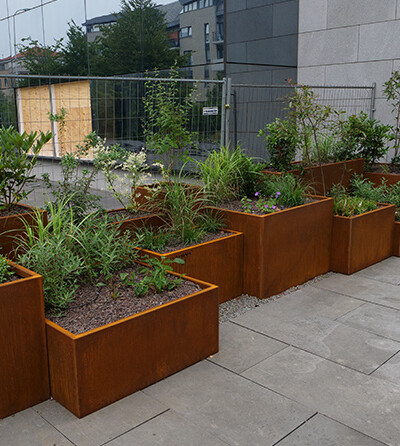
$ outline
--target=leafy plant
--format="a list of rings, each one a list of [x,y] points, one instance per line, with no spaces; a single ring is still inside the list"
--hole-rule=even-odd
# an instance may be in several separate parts
[[[189,147],[196,147],[195,140],[196,134],[188,130],[191,111],[195,102],[194,90],[191,91],[187,97],[181,99],[181,89],[178,81],[179,73],[176,66],[173,66],[170,71],[170,81],[164,81],[157,79],[160,73],[156,72],[155,78],[150,80],[145,83],[146,93],[143,99],[144,107],[146,116],[144,122],[144,132],[146,139],[146,148],[166,157],[167,161],[166,166],[166,174],[170,176],[178,158],[184,162],[188,161],[188,151]]]
[[[12,275],[12,271],[9,264],[7,260],[4,256],[0,254],[0,284],[3,283],[8,280],[8,278]]]
[[[282,119],[276,118],[274,122],[267,124],[265,129],[261,129],[258,134],[258,136],[263,136],[266,143],[266,149],[269,156],[269,165],[277,171],[286,171],[292,168],[291,164],[295,159],[296,152],[299,139],[296,122],[292,119]]]
[[[73,299],[79,285],[83,280],[94,284],[100,276],[107,280],[113,272],[132,262],[136,255],[135,246],[130,242],[128,234],[119,235],[117,226],[107,224],[106,220],[100,219],[95,215],[88,216],[78,223],[74,217],[73,209],[63,200],[62,202],[49,205],[49,221],[45,226],[38,211],[34,218],[34,225],[24,224],[28,236],[20,242],[23,252],[18,261],[25,266],[34,270],[43,276],[44,295],[46,307],[59,314]]]
[[[61,179],[55,184],[50,181],[50,177],[48,173],[43,174],[42,177],[46,186],[51,192],[55,199],[53,202],[55,205],[63,203],[64,206],[68,206],[72,211],[75,220],[79,221],[83,219],[92,211],[97,209],[101,209],[100,201],[100,197],[90,192],[90,188],[92,185],[98,172],[98,168],[95,163],[92,169],[82,168],[81,165],[82,159],[88,157],[89,151],[95,149],[101,140],[94,131],[86,136],[82,145],[78,144],[74,153],[66,153],[61,158]]]
[[[233,150],[229,147],[222,147],[218,150],[214,150],[204,162],[198,164],[200,174],[205,186],[205,191],[211,203],[216,204],[226,201],[238,199],[244,196],[253,196],[256,191],[261,170],[265,167],[264,164],[256,164],[253,159],[249,157],[238,147]]]
[[[376,203],[370,200],[358,197],[354,197],[347,195],[342,196],[334,197],[334,206],[333,210],[335,215],[349,217],[361,214],[377,209],[378,207]]]
[[[143,226],[143,227],[135,229],[136,244],[143,248],[154,251],[162,251],[167,245],[170,238],[170,234],[166,228],[154,228],[151,226]]]
[[[394,155],[391,161],[392,164],[400,164],[400,152],[399,154],[400,146],[400,71],[393,71],[388,81],[384,83],[384,88],[383,92],[385,97],[391,103],[392,107],[392,112],[395,116],[395,124],[391,128],[393,132],[392,137],[394,142],[393,146],[394,150]]]
[[[34,181],[36,175],[32,175],[32,171],[37,162],[39,153],[42,148],[52,137],[52,133],[32,132],[28,135],[25,131],[21,134],[11,126],[6,129],[3,125],[0,129],[0,209],[9,209],[17,203],[27,197],[31,192],[31,190],[26,190],[26,186]]]
[[[64,147],[66,128],[66,119],[67,113],[66,109],[62,107],[58,113],[48,113],[48,116],[51,122],[56,122],[58,125],[58,131],[60,150],[61,155],[64,151]]]
[[[182,277],[176,278],[167,273],[172,269],[171,264],[182,264],[186,263],[182,259],[178,258],[171,260],[161,256],[161,260],[154,258],[147,258],[145,261],[151,268],[144,267],[139,270],[145,276],[142,280],[134,286],[136,296],[140,297],[146,295],[151,290],[157,293],[160,293],[166,290],[172,290],[182,282]]]
[[[342,158],[346,155],[345,159],[359,157],[363,157],[366,162],[366,167],[370,169],[375,162],[387,153],[388,149],[388,145],[390,126],[382,124],[378,121],[374,119],[370,119],[366,113],[362,112],[357,115],[352,115],[345,121],[341,123],[341,139],[340,144],[336,151],[336,158]]]
[[[144,149],[137,153],[128,151],[122,148],[118,145],[110,146],[106,146],[104,141],[100,140],[96,147],[94,154],[94,162],[97,168],[104,174],[108,188],[114,195],[124,208],[133,213],[140,211],[140,196],[137,191],[138,186],[144,183],[145,180],[150,177],[149,168],[155,166],[164,167],[158,163],[153,163],[151,167],[146,164],[146,153]],[[117,174],[117,169],[121,169],[126,175],[122,176]]]
[[[291,174],[285,174],[281,175],[276,175],[266,176],[260,184],[261,195],[265,197],[274,198],[276,201],[276,205],[286,207],[291,207],[298,206],[305,203],[307,187],[303,185]]]

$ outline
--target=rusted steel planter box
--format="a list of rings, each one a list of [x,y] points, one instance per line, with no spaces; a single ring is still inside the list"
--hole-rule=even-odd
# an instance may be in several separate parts
[[[218,351],[218,287],[194,279],[186,278],[200,285],[201,291],[79,335],[74,335],[46,319],[51,389],[52,397],[80,418],[160,380],[213,354]]]
[[[139,217],[134,217],[126,219],[112,223],[115,225],[119,225],[119,230],[121,234],[127,231],[131,231],[137,228],[140,228],[144,226],[155,226],[159,225],[160,217],[155,214],[150,214],[145,216]],[[125,208],[118,208],[120,209],[115,209],[107,211],[108,214],[115,212],[123,211]]]
[[[365,178],[372,182],[375,186],[379,186],[382,184],[382,180],[385,180],[386,184],[389,185],[393,185],[400,181],[400,174],[391,173],[377,172],[366,172],[363,174]]]
[[[19,204],[18,205],[26,208],[26,213],[18,214],[5,217],[0,217],[0,254],[7,256],[10,258],[14,258],[12,251],[16,248],[17,244],[16,237],[21,237],[26,232],[25,229],[24,220],[27,224],[32,225],[34,220],[34,214],[35,208],[27,205]],[[44,223],[47,224],[47,214],[45,210],[39,210],[42,216]]]
[[[0,285],[0,419],[47,400],[50,396],[45,328],[42,277],[37,274],[10,262],[15,273],[19,275],[20,279]]]
[[[261,298],[266,298],[279,293],[291,287],[305,282],[329,270],[330,250],[333,208],[333,199],[324,197],[315,197],[316,201],[282,211],[261,216],[247,213],[215,208],[225,220],[228,228],[244,233],[243,292]]]
[[[395,221],[394,225],[393,244],[393,248],[392,255],[399,257],[400,257],[400,223],[399,221]]]
[[[394,229],[395,205],[380,204],[380,208],[366,213],[352,217],[333,216],[333,223],[332,234],[331,267],[331,271],[347,274],[351,274],[376,263],[388,257],[392,254],[393,235]]]
[[[171,265],[174,271],[181,274],[185,274],[219,286],[219,302],[221,303],[241,295],[243,291],[243,242],[244,238],[242,233],[233,231],[226,231],[231,233],[225,237],[192,246],[167,253],[160,253],[144,249],[140,249],[140,254],[158,258],[165,257],[169,259],[181,258],[185,261],[185,265],[177,264]]]
[[[321,168],[323,172],[325,183],[326,192],[330,190],[333,185],[341,183],[346,188],[348,187],[351,177],[354,173],[360,175],[363,173],[364,167],[364,159],[361,158],[357,159],[324,164],[321,166],[316,166],[304,168],[304,170],[296,169],[287,172],[290,173],[302,179],[306,185],[307,183],[315,189],[315,194],[320,195],[324,194],[322,179]],[[283,172],[276,172],[264,171],[264,173],[272,175],[281,175]]]

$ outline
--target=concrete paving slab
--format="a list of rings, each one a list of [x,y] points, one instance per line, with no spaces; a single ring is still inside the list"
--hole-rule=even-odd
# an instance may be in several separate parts
[[[247,380],[208,361],[203,361],[158,383],[142,391],[150,396],[157,399],[191,422],[196,424],[207,432],[232,445],[241,445],[264,446],[273,444],[308,419],[314,412],[301,405]]]
[[[297,347],[367,374],[373,371],[400,350],[400,343],[376,335],[367,331],[363,331],[326,318],[313,316],[312,309],[304,314],[302,308],[302,302],[300,298],[298,303],[288,300],[290,305],[285,305],[289,296],[283,296],[280,300],[255,309],[236,318],[234,322],[242,326],[274,338],[280,341]]]
[[[375,280],[393,284],[394,285],[400,285],[400,257],[391,257],[376,264],[366,268],[354,274],[357,276],[366,277]]]
[[[169,408],[140,391],[131,395],[81,419],[79,419],[54,400],[48,401],[35,406],[34,409],[45,419],[69,439],[77,446],[98,446],[123,434],[142,423],[165,411]]]
[[[227,446],[228,444],[207,433],[199,427],[185,419],[172,410],[169,410],[112,441],[106,445],[113,446],[130,446],[134,445],[147,446],[165,446],[169,445],[174,446]]]
[[[341,294],[365,301],[375,303],[393,308],[400,309],[400,287],[389,283],[382,282],[358,275],[353,274],[349,276],[340,274],[336,274],[315,283],[311,286],[321,289],[330,290]]]
[[[338,321],[347,325],[386,337],[393,340],[400,341],[400,311],[395,309],[380,306],[369,303],[367,303],[362,306],[345,315],[338,319]]]
[[[301,316],[306,318],[311,315],[313,317],[318,316],[334,320],[335,319],[358,307],[363,304],[358,300],[353,298],[338,294],[333,291],[318,289],[312,286],[308,285],[299,290],[283,296],[277,300],[269,303],[262,307],[269,312],[273,311],[270,305],[280,305],[281,309],[275,306],[274,310],[276,313],[283,312],[297,316]]]
[[[400,352],[394,356],[388,361],[376,370],[371,376],[372,376],[390,381],[396,384],[400,385]]]
[[[0,442],[1,446],[51,446],[55,445],[60,446],[74,445],[69,441],[59,432],[39,415],[34,409],[30,408],[1,420],[0,421]]]
[[[309,420],[295,431],[278,444],[281,446],[366,446],[382,446],[384,444],[333,420],[325,416],[318,414]]]
[[[256,382],[280,393],[360,432],[374,439],[390,445],[398,445],[400,436],[400,386],[383,380],[362,374],[293,347],[289,347],[246,371],[243,375]]]
[[[282,343],[258,333],[239,326],[230,322],[220,324],[219,337],[219,342],[220,348],[218,353],[212,357],[207,358],[212,362],[222,366],[237,373],[240,373],[259,362],[287,347],[287,344]]]

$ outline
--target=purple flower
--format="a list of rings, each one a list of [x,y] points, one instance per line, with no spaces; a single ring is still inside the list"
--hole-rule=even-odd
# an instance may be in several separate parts
[[[273,204],[272,209],[274,209],[275,211],[276,207],[275,204],[274,206]]]
[[[265,204],[265,208],[268,208],[269,207],[268,204]]]
[[[255,194],[256,198],[259,194],[259,192],[256,192]]]
[[[281,195],[281,192],[278,191],[276,194],[277,197]]]

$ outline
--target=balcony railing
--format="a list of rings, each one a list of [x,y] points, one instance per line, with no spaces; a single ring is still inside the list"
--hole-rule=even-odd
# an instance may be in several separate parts
[[[213,43],[223,43],[224,41],[224,37],[222,33],[218,32],[213,32],[212,35],[212,39]]]

